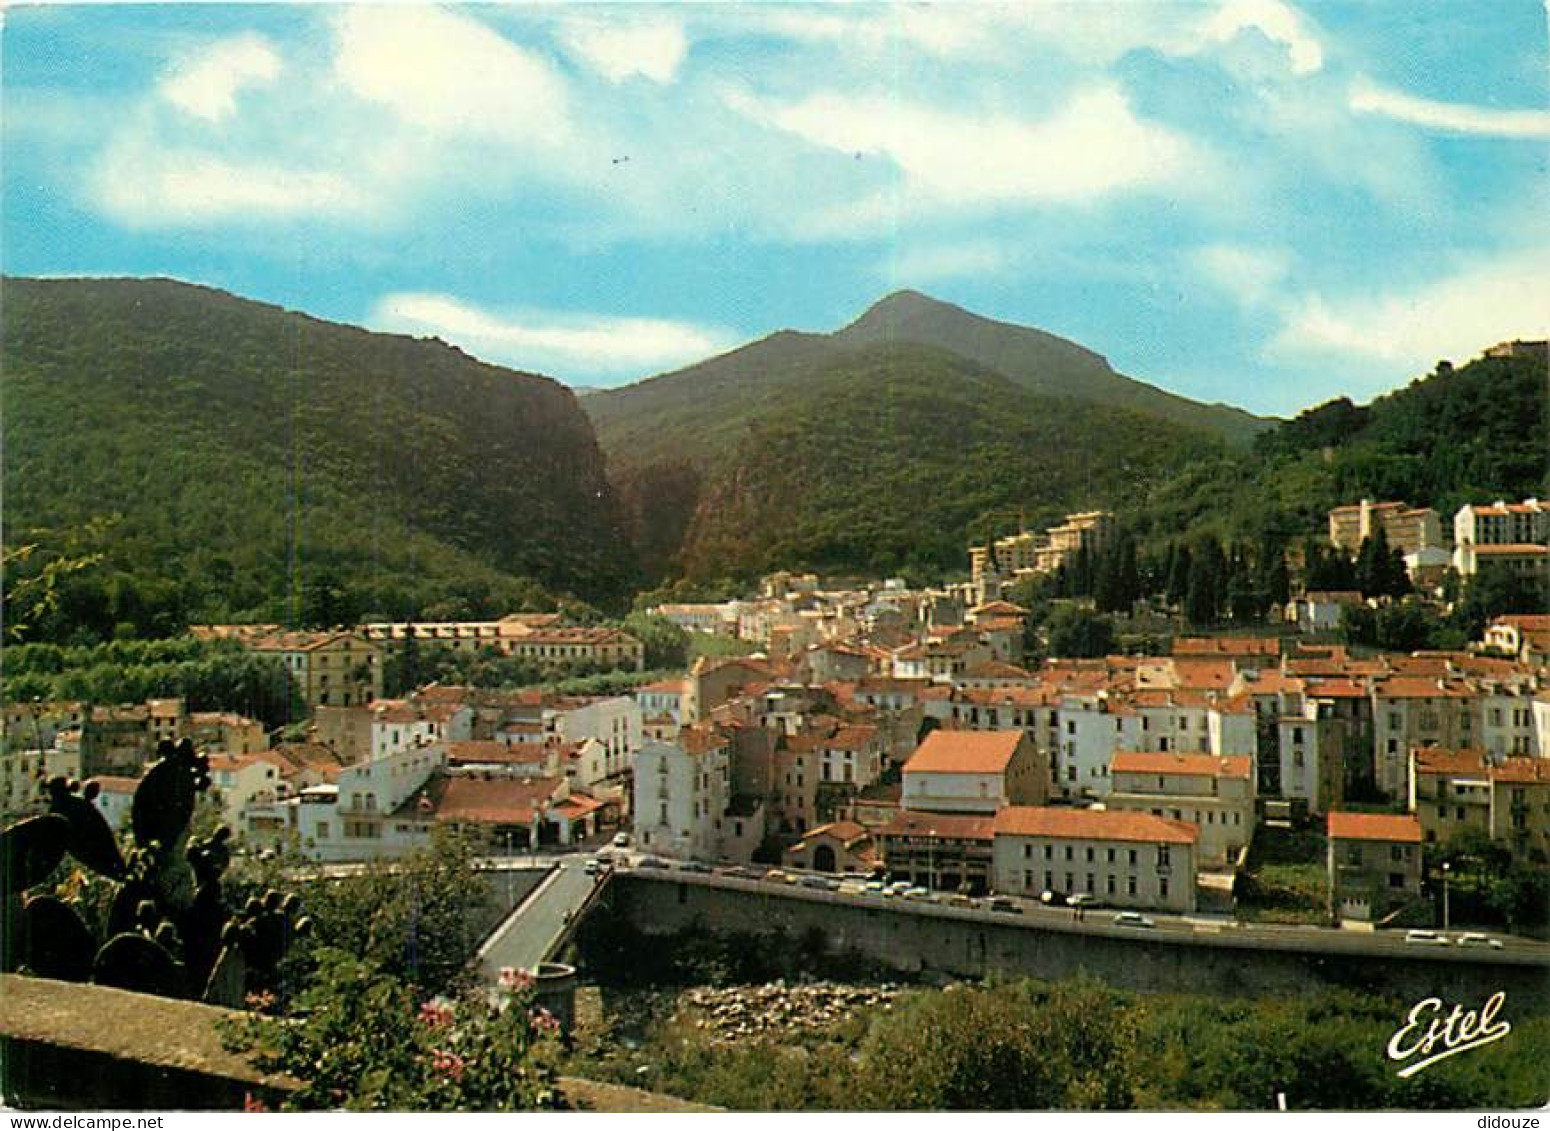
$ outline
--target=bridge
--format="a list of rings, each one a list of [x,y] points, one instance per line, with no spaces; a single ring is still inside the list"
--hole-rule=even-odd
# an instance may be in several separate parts
[[[501,969],[507,967],[531,971],[558,955],[570,940],[575,930],[610,882],[611,872],[606,869],[596,875],[587,874],[583,857],[570,856],[556,860],[545,877],[515,907],[496,927],[481,946],[475,960],[481,980],[492,983],[498,980]]]
[[[1112,912],[1091,911],[1078,923],[1068,910],[1047,908],[1032,901],[1014,901],[1019,913],[795,886],[754,878],[659,869],[621,871],[610,886],[610,907],[645,934],[667,934],[690,928],[752,934],[783,932],[788,939],[819,932],[830,952],[855,951],[901,971],[977,978],[997,973],[1059,979],[1085,971],[1114,986],[1144,992],[1185,992],[1245,997],[1301,994],[1320,987],[1360,989],[1415,1000],[1435,995],[1474,1008],[1500,989],[1514,1014],[1550,1012],[1550,944],[1512,937],[1501,950],[1411,944],[1398,932],[1360,933],[1327,928],[1238,924],[1226,919],[1155,915],[1150,929],[1114,924]]]

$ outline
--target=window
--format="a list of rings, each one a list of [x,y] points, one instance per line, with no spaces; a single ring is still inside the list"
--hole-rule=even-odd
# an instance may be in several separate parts
[[[1401,862],[1405,856],[1400,845],[1391,845],[1391,861],[1396,862]]]
[[[1130,849],[1128,852],[1128,863],[1133,866],[1138,863],[1138,850],[1134,849]]]
[[[1053,872],[1046,870],[1044,874],[1044,885],[1046,890],[1052,890],[1054,887],[1054,881]]]
[[[1111,847],[1107,849],[1107,862],[1113,864],[1116,859],[1116,850]]]
[[[1400,888],[1404,887],[1404,875],[1401,873],[1390,873],[1388,879],[1390,888]]]
[[[1066,845],[1064,849],[1064,858],[1068,861],[1074,860],[1074,848],[1070,845]]]
[[[1127,879],[1127,891],[1128,895],[1133,896],[1137,895],[1137,880],[1134,875],[1130,875]]]
[[[1159,868],[1170,866],[1170,847],[1167,845],[1159,845],[1157,849],[1157,863]]]
[[[1054,854],[1052,845],[1046,844],[1044,847],[1044,860],[1052,860]]]
[[[1093,847],[1089,846],[1086,848],[1085,855],[1086,861],[1090,863],[1094,861],[1095,857],[1095,851]]]
[[[1160,898],[1167,899],[1169,892],[1169,880],[1165,877],[1159,877],[1159,894]]]
[[[1107,894],[1112,895],[1116,893],[1117,885],[1116,877],[1112,874],[1108,874],[1106,884]]]

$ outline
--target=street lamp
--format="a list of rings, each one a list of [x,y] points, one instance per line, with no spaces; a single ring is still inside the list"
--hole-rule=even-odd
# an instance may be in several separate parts
[[[1443,921],[1442,926],[1445,931],[1449,929],[1450,921],[1449,894],[1449,881],[1450,863],[1445,861],[1441,865],[1443,888]]]

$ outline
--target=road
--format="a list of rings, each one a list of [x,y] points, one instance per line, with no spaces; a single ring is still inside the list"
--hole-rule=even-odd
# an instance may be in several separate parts
[[[503,966],[530,970],[550,957],[556,943],[569,923],[579,912],[602,877],[586,874],[583,857],[573,856],[561,860],[551,871],[549,877],[500,924],[481,947],[478,956],[481,974],[489,980],[495,980]]]
[[[1243,923],[1226,918],[1142,912],[1155,925],[1141,928],[1114,924],[1115,909],[1088,909],[1081,921],[1076,921],[1070,908],[1048,907],[1034,900],[1012,899],[1017,913],[897,897],[852,894],[809,888],[761,878],[685,873],[678,870],[632,869],[628,875],[663,882],[688,882],[798,899],[872,907],[885,906],[902,913],[985,921],[1069,933],[1082,933],[1096,936],[1248,948],[1261,947],[1325,954],[1383,954],[1413,958],[1550,966],[1550,943],[1492,933],[1504,946],[1498,949],[1406,943],[1403,931],[1356,932],[1325,927]]]

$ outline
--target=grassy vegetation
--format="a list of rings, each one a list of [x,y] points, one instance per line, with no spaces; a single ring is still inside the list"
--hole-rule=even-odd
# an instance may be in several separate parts
[[[1319,991],[1292,998],[1224,1000],[1185,995],[1132,995],[1081,979],[1051,984],[1024,980],[908,993],[887,1006],[850,1016],[822,1031],[733,1043],[716,1040],[667,992],[636,1000],[629,1033],[615,1028],[622,1015],[606,1006],[584,1032],[569,1071],[645,1086],[737,1110],[1273,1110],[1281,1093],[1291,1109],[1402,1110],[1533,1107],[1550,1097],[1543,1066],[1550,1058],[1550,1017],[1514,1017],[1512,1038],[1433,1066],[1408,1080],[1399,1080],[1383,1049],[1409,1003],[1345,991]]]
[[[1312,830],[1291,830],[1262,826],[1256,830],[1244,874],[1239,879],[1235,892],[1237,898],[1236,913],[1243,920],[1275,923],[1320,924],[1327,922],[1327,888],[1326,837]]]

